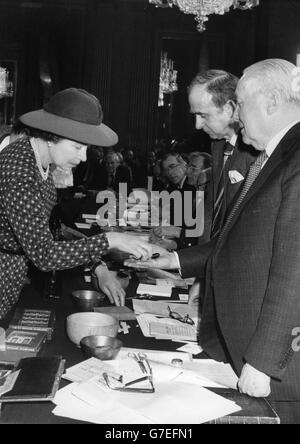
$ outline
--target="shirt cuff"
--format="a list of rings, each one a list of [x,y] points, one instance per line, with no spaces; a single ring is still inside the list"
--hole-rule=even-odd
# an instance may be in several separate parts
[[[181,266],[178,253],[174,251],[173,253],[174,253],[177,263],[177,267],[179,271],[181,277],[182,277],[182,273]]]

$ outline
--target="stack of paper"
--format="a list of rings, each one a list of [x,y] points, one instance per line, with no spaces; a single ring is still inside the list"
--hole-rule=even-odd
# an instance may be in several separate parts
[[[139,284],[139,285],[136,292],[141,295],[146,294],[150,294],[148,295],[163,297],[170,298],[172,294],[172,285],[155,285]]]
[[[124,374],[128,371],[132,372],[132,366],[136,364],[133,359],[129,360],[127,351],[123,350],[123,355],[115,361],[102,362],[92,358],[67,370],[66,374],[68,379],[75,382],[57,392],[54,402],[56,405],[53,414],[94,423],[117,424],[155,424],[159,423],[170,424],[194,424],[207,422],[239,411],[240,407],[233,402],[211,392],[201,386],[200,378],[188,377],[185,369],[182,370],[169,365],[149,360],[152,366],[155,389],[155,393],[136,393],[122,392],[109,389],[103,382],[101,375],[103,371],[120,372]],[[184,364],[189,372],[191,363],[189,357]],[[218,386],[204,378],[205,385]],[[155,354],[155,351],[150,351],[151,355]],[[162,356],[162,351],[157,353]],[[208,366],[212,366],[211,360]]]
[[[177,341],[197,341],[197,331],[199,322],[197,306],[179,303],[169,302],[167,303],[159,301],[137,300],[133,300],[133,307],[136,314],[139,325],[145,337],[154,337],[158,339],[167,339]],[[170,311],[182,320],[188,316],[191,321],[192,319],[193,324],[188,323],[177,320],[170,317]]]

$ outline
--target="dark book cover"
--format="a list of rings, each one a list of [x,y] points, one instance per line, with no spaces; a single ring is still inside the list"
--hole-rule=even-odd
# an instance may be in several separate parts
[[[39,351],[42,345],[47,339],[47,332],[36,331],[32,331],[20,330],[12,328],[8,328],[6,332],[6,350],[17,350],[30,351],[36,353]]]
[[[233,414],[210,422],[210,424],[280,424],[280,419],[266,399],[262,398],[255,398],[244,395],[232,389],[208,389],[221,396],[224,396],[225,398],[234,402],[240,406],[242,410]]]
[[[45,357],[26,358],[21,360],[15,368],[14,372],[17,376],[15,381],[11,390],[0,397],[0,402],[17,402],[40,401],[45,401],[52,400],[59,386],[60,380],[64,370],[65,361],[63,360],[61,356],[49,356]]]
[[[54,311],[48,310],[44,310],[26,309],[18,308],[15,313],[9,327],[15,329],[22,330],[41,331],[47,333],[47,339],[51,340],[54,327],[55,319],[55,315]]]

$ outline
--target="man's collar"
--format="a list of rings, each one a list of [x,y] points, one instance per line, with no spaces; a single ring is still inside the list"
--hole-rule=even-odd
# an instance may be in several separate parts
[[[178,187],[180,189],[182,189],[184,184],[187,177],[188,176],[184,176],[184,177],[180,183]]]
[[[299,120],[295,120],[284,128],[271,139],[267,145],[265,150],[268,156],[268,158],[271,157],[271,156],[276,148],[284,137],[289,131],[290,129],[300,122]]]
[[[235,132],[230,139],[226,139],[230,144],[231,145],[234,147],[235,147],[238,137],[238,136]]]

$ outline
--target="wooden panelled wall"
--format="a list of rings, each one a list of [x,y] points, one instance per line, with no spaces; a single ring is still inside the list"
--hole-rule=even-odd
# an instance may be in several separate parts
[[[40,107],[49,94],[70,86],[83,87],[98,96],[103,106],[106,122],[116,130],[120,137],[120,146],[137,147],[143,158],[152,147],[156,138],[159,59],[163,38],[182,39],[188,35],[199,41],[203,57],[199,59],[199,68],[214,67],[223,68],[240,75],[245,66],[270,55],[292,59],[300,40],[296,41],[298,37],[299,0],[262,0],[260,7],[248,12],[233,11],[221,17],[210,17],[206,34],[198,34],[195,30],[195,23],[192,17],[184,15],[175,8],[168,10],[157,9],[148,4],[148,0],[30,0],[0,0],[0,59],[18,59],[17,114]],[[53,80],[47,91],[41,80],[41,72],[44,79],[48,76]],[[186,113],[186,96],[183,92],[180,97],[183,113]],[[179,114],[178,120],[184,127],[188,124]],[[186,73],[186,82],[194,74]]]

